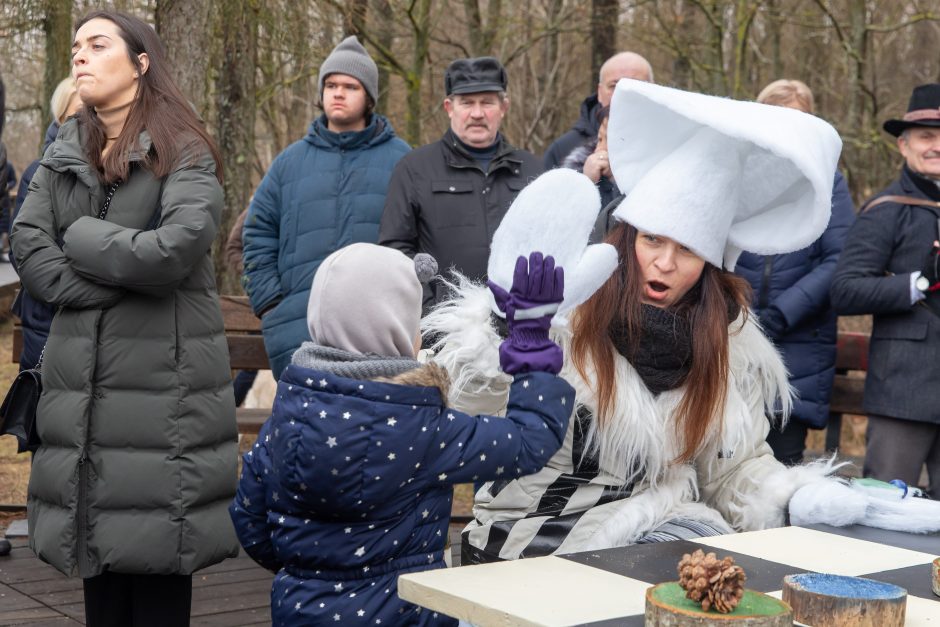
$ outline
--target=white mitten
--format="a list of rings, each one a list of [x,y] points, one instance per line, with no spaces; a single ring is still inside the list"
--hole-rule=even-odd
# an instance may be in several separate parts
[[[587,245],[601,207],[599,193],[593,182],[585,176],[573,170],[560,168],[546,172],[523,189],[514,201],[496,231],[492,241],[487,273],[489,279],[507,291],[511,288],[516,259],[536,251],[554,257],[556,265],[565,269],[565,293],[563,302],[553,320],[554,325],[566,324],[565,314],[587,299],[606,281],[617,266],[618,260],[616,250],[608,244]],[[493,301],[491,308],[498,315],[503,316]]]
[[[849,485],[833,479],[807,484],[795,492],[789,503],[790,523],[797,525],[820,523],[836,526],[845,526],[854,524],[912,533],[928,533],[940,531],[940,502],[898,494],[894,496],[880,495],[869,486],[861,483]]]

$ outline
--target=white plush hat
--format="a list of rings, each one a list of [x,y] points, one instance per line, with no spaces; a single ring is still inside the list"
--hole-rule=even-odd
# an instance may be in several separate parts
[[[687,92],[625,78],[618,83],[611,104],[607,139],[612,173],[625,198],[613,215],[643,231],[662,235],[682,243],[711,264],[732,270],[743,249],[759,254],[777,254],[800,250],[818,239],[829,222],[833,179],[842,144],[836,130],[820,118],[792,109]]]

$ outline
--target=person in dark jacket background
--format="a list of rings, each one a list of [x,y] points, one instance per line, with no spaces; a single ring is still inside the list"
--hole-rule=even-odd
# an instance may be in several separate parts
[[[416,362],[422,294],[418,273],[427,281],[435,270],[423,271],[428,255],[417,254],[414,261],[393,249],[360,242],[333,253],[317,269],[309,299],[308,320],[312,341],[304,342],[281,377],[272,415],[262,428],[254,448],[244,456],[243,473],[230,511],[243,546],[252,558],[276,573],[272,588],[272,621],[275,626],[342,624],[395,625],[456,625],[456,621],[399,599],[396,580],[400,574],[443,568],[453,484],[490,479],[511,479],[539,470],[563,442],[574,400],[574,389],[557,374],[562,364],[561,349],[548,338],[550,317],[563,298],[563,272],[537,253],[517,260],[515,278],[509,294],[494,287],[496,302],[503,302],[510,334],[500,349],[502,371],[513,375],[506,417],[472,416],[448,407],[448,376],[441,366]],[[515,320],[515,314],[538,304],[544,308],[536,320]]]
[[[19,361],[20,370],[32,368],[37,365],[48,335],[49,330],[55,311],[55,306],[34,299],[26,289],[20,289],[11,308],[12,312],[19,318],[22,328],[23,346]],[[68,118],[75,114],[82,105],[81,101],[78,97],[74,79],[70,76],[62,80],[53,92],[50,104],[54,118],[46,132],[40,157],[45,152],[55,139],[61,124]],[[38,158],[26,167],[21,177],[11,221],[15,219],[27,196],[30,183],[41,162]],[[11,258],[15,268],[15,259]]]
[[[895,137],[905,163],[898,179],[868,202],[851,229],[832,283],[831,298],[838,313],[848,315],[874,315],[863,401],[868,418],[864,475],[882,480],[900,479],[913,486],[919,483],[922,470],[926,464],[931,498],[940,498],[940,374],[940,275],[940,231],[940,82],[915,87],[905,117],[886,121],[882,128]]]
[[[607,120],[609,116],[609,106],[599,109],[597,115],[601,122],[596,138],[573,150],[562,162],[562,167],[572,169],[582,173],[594,182],[600,194],[602,210],[621,195],[614,179],[610,167],[607,146]]]
[[[288,364],[292,353],[309,337],[305,321],[307,297],[316,268],[329,254],[353,242],[377,242],[382,211],[391,172],[398,160],[411,149],[397,137],[388,119],[372,111],[378,96],[378,68],[354,35],[343,40],[320,66],[319,89],[323,114],[313,121],[306,136],[285,149],[275,159],[253,197],[243,231],[244,267],[243,283],[255,314],[262,318],[262,331],[273,375],[277,377]]]
[[[823,429],[829,421],[829,404],[835,372],[837,329],[837,317],[830,303],[829,292],[838,259],[855,216],[854,207],[844,177],[837,170],[834,181],[830,222],[822,236],[807,248],[787,254],[765,256],[743,252],[734,272],[749,281],[753,290],[751,306],[766,334],[780,351],[788,370],[790,383],[797,392],[790,418],[785,426],[773,424],[767,438],[776,458],[789,466],[802,463],[808,428]],[[782,79],[767,85],[758,96],[758,102],[814,113],[813,94],[802,81]]]
[[[600,68],[596,93],[586,98],[581,104],[579,117],[572,128],[553,142],[543,156],[543,166],[545,170],[561,166],[565,158],[575,149],[596,138],[601,121],[598,117],[598,112],[601,108],[609,107],[614,88],[620,79],[627,78],[653,82],[653,71],[649,62],[642,56],[634,52],[625,51],[618,53],[606,60]]]
[[[506,91],[508,79],[504,66],[493,57],[454,60],[445,72],[445,98],[443,106],[450,119],[450,127],[440,140],[416,149],[399,162],[392,176],[380,227],[379,243],[399,250],[412,257],[419,252],[428,253],[436,259],[443,275],[453,269],[472,279],[485,278],[490,241],[511,203],[524,186],[541,173],[539,161],[529,152],[513,147],[499,130],[510,104]],[[425,311],[442,299],[446,291],[442,281],[436,280],[425,287]]]

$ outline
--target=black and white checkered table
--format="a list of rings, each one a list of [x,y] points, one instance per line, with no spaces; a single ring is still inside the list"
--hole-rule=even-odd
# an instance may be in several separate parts
[[[790,527],[700,539],[694,542],[679,541],[449,569],[400,576],[399,593],[402,598],[481,627],[492,625],[564,625],[623,626],[644,625],[645,589],[654,584],[677,579],[676,566],[682,555],[698,548],[734,557],[747,573],[747,588],[779,597],[784,575],[808,572],[820,572],[869,578],[898,585],[908,590],[906,626],[940,627],[940,598],[931,594],[931,562],[940,555],[940,534],[922,536],[862,527],[835,528],[820,525],[808,528]]]

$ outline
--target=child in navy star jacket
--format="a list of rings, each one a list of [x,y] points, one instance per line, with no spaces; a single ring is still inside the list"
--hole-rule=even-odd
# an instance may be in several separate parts
[[[443,559],[454,484],[513,478],[539,471],[562,444],[574,400],[574,390],[557,375],[561,365],[561,349],[547,338],[552,309],[562,300],[563,274],[550,257],[519,258],[511,292],[492,286],[497,305],[506,315],[509,337],[500,348],[502,370],[514,375],[505,418],[468,415],[446,407],[448,379],[442,368],[415,361],[423,291],[413,261],[396,250],[368,244],[353,244],[332,254],[321,264],[314,279],[307,313],[312,339],[300,347],[279,380],[273,411],[252,450],[246,453],[237,495],[230,509],[241,544],[253,559],[276,573],[272,588],[273,625],[451,625],[457,621],[401,600],[396,593],[399,574],[445,567]]]

